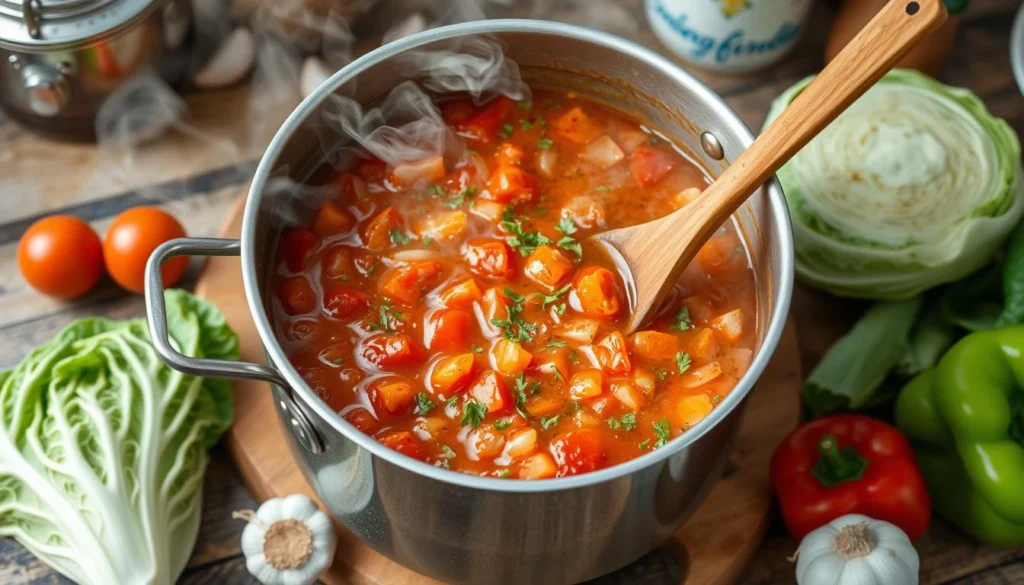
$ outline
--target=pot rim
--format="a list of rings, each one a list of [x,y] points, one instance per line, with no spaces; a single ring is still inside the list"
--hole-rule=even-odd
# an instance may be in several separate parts
[[[332,409],[309,388],[288,360],[277,340],[264,306],[255,265],[257,216],[260,198],[273,170],[273,163],[306,117],[339,87],[361,74],[367,67],[422,45],[463,36],[503,33],[535,33],[563,36],[607,47],[646,63],[666,77],[679,80],[693,90],[698,99],[708,104],[717,112],[726,131],[734,133],[747,148],[753,141],[753,134],[729,106],[706,85],[671,61],[636,43],[605,32],[556,22],[520,19],[497,19],[456,24],[425,31],[385,45],[357,59],[334,74],[301,102],[280,127],[265,152],[254,175],[246,202],[241,233],[241,257],[243,284],[249,307],[265,350],[272,364],[308,408],[346,438],[388,462],[413,473],[459,487],[499,492],[526,493],[549,492],[581,488],[618,479],[661,462],[688,447],[728,416],[746,397],[762,374],[777,346],[787,319],[793,287],[794,256],[789,214],[781,188],[774,177],[766,185],[770,222],[768,230],[779,243],[778,265],[782,278],[775,295],[775,305],[762,341],[748,370],[730,394],[702,421],[664,446],[634,459],[604,469],[575,476],[533,481],[484,477],[443,469],[400,454],[358,430]]]

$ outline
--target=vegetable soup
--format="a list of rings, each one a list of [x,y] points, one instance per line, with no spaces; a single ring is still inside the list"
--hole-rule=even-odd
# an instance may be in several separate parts
[[[280,240],[274,279],[274,316],[279,338],[305,382],[350,423],[398,452],[443,468],[492,477],[538,479],[579,474],[627,461],[664,445],[709,414],[750,366],[755,342],[755,284],[745,250],[732,224],[717,232],[686,270],[663,311],[647,328],[627,337],[622,331],[629,311],[624,285],[612,261],[585,238],[600,231],[642,223],[667,214],[698,197],[709,181],[696,164],[662,137],[621,114],[570,93],[536,90],[530,103],[499,98],[480,106],[462,98],[440,102],[443,119],[468,148],[454,160],[440,156],[391,167],[375,159],[364,159],[348,174],[332,174],[329,185],[338,193],[320,207],[308,227],[286,229]]]

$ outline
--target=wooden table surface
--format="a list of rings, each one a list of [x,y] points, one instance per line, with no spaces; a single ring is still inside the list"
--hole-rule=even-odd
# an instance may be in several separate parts
[[[118,212],[130,207],[154,201],[178,215],[192,236],[213,236],[226,211],[243,192],[254,165],[271,134],[299,97],[272,85],[267,75],[256,75],[253,84],[187,96],[191,125],[202,132],[174,132],[136,153],[129,170],[116,149],[54,142],[37,137],[0,115],[0,339],[0,366],[9,367],[73,319],[95,315],[126,319],[144,314],[141,297],[124,294],[107,281],[87,297],[70,305],[53,301],[31,292],[18,276],[15,253],[18,238],[31,222],[46,214],[61,212],[82,216],[102,231]],[[1024,130],[1024,100],[1012,78],[1008,53],[1010,30],[1020,0],[974,0],[961,26],[954,54],[941,80],[974,90],[994,114],[1007,119],[1019,134]],[[203,523],[195,551],[180,583],[230,585],[256,583],[246,572],[238,543],[243,524],[231,518],[231,511],[256,506],[223,450],[215,447],[205,483]],[[922,584],[996,585],[1024,582],[1024,549],[1001,550],[978,546],[938,519],[917,546],[922,556]],[[806,35],[796,50],[778,66],[742,78],[696,72],[734,108],[751,128],[760,128],[771,99],[795,81],[821,68],[821,50],[835,4],[817,3]],[[794,307],[806,371],[818,361],[824,350],[850,323],[859,307],[798,286]],[[794,582],[792,566],[786,559],[797,546],[776,523],[740,585],[774,585]],[[11,540],[0,540],[0,584],[35,585],[69,583]],[[598,580],[604,584],[646,583],[652,585],[676,585],[680,569],[657,556],[641,561],[640,570]],[[658,51],[666,52],[645,26],[641,0],[622,0],[621,4],[636,20],[637,28],[620,19],[616,30]],[[556,11],[555,18],[582,23],[593,22],[593,12]],[[193,285],[198,267],[193,264],[183,286]],[[815,335],[800,325],[815,322]]]

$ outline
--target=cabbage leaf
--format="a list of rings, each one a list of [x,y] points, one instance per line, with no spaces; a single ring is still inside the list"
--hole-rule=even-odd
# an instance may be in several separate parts
[[[12,537],[53,568],[82,585],[171,585],[187,564],[199,528],[202,479],[208,460],[207,452],[234,420],[230,382],[182,374],[163,365],[150,342],[144,320],[119,321],[91,318],[72,323],[53,340],[35,349],[14,369],[0,373],[0,535]],[[170,336],[180,352],[195,357],[238,359],[238,340],[215,307],[180,290],[166,292]]]

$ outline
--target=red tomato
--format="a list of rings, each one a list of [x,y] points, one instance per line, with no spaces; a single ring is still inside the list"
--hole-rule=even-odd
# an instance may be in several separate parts
[[[467,311],[460,309],[441,309],[436,311],[430,316],[424,329],[425,344],[428,349],[436,351],[449,350],[455,351],[467,348],[469,344],[469,338],[474,318]]]
[[[537,180],[529,173],[518,166],[502,165],[495,168],[492,172],[488,181],[488,190],[489,198],[504,203],[519,203],[531,200],[537,191]]]
[[[485,405],[490,413],[510,410],[514,402],[504,379],[494,371],[489,371],[482,374],[472,385],[466,393]]]
[[[495,140],[502,123],[514,107],[514,102],[505,97],[498,97],[476,113],[472,113],[473,106],[464,101],[454,100],[445,104],[442,108],[442,115],[447,123],[453,126],[459,134],[473,139],[487,142]]]
[[[320,242],[320,238],[312,232],[304,229],[289,228],[282,231],[280,249],[287,270],[294,273],[304,270]]]
[[[441,275],[443,267],[438,261],[417,261],[406,266],[390,269],[380,280],[379,290],[382,294],[394,300],[410,305],[414,305],[421,299],[423,294]]]
[[[331,248],[324,252],[321,262],[323,276],[331,279],[338,278],[346,279],[354,276],[354,271],[352,255],[352,249],[347,246],[339,245]]]
[[[642,185],[649,185],[655,183],[665,176],[673,168],[676,158],[671,154],[663,150],[647,146],[640,146],[630,155],[630,170],[635,179]]]
[[[355,174],[364,180],[367,184],[382,185],[387,176],[387,164],[377,159],[364,159],[358,164],[355,170]]]
[[[487,238],[472,238],[463,247],[462,256],[473,272],[481,276],[499,278],[509,278],[514,274],[515,268],[510,248],[503,240]]]
[[[415,364],[423,360],[423,353],[410,336],[402,334],[377,334],[365,340],[361,352],[362,357],[375,366],[382,369],[388,369]]]
[[[141,293],[145,290],[145,266],[150,256],[157,247],[170,240],[185,237],[186,232],[179,222],[169,213],[154,207],[143,206],[127,210],[120,214],[109,227],[103,242],[103,254],[107,269],[113,279],[123,288],[132,292]],[[164,263],[161,269],[164,287],[173,286],[182,276],[188,265],[188,257],[177,257]]]
[[[377,420],[367,409],[360,407],[356,407],[347,412],[343,418],[363,433],[371,435],[377,431],[379,424]]]
[[[342,234],[350,230],[355,224],[355,218],[346,210],[341,206],[334,202],[330,201],[326,201],[318,212],[313,224],[312,228],[314,232],[323,237]]]
[[[21,238],[18,248],[18,265],[23,277],[28,284],[43,294],[65,299],[72,299],[83,295],[93,288],[99,280],[103,271],[103,252],[99,237],[85,221],[73,216],[59,215],[44,218],[31,225]]]
[[[410,432],[402,431],[384,435],[377,438],[380,443],[402,454],[423,461],[425,458],[425,454],[419,440],[413,436]]]
[[[558,468],[557,476],[561,477],[575,475],[593,471],[605,465],[607,457],[599,438],[594,432],[583,430],[569,432],[554,438],[551,443],[551,451]]]
[[[363,240],[368,247],[378,249],[389,247],[391,243],[391,231],[399,229],[402,224],[402,219],[393,208],[389,207],[383,210],[368,223],[365,228]]]
[[[369,306],[369,296],[355,289],[342,286],[332,286],[325,289],[323,303],[324,311],[329,317],[340,320],[345,320],[365,313]]]
[[[316,294],[305,277],[298,276],[282,281],[278,286],[278,296],[284,311],[289,315],[298,315],[312,312],[316,306],[317,300]]]

